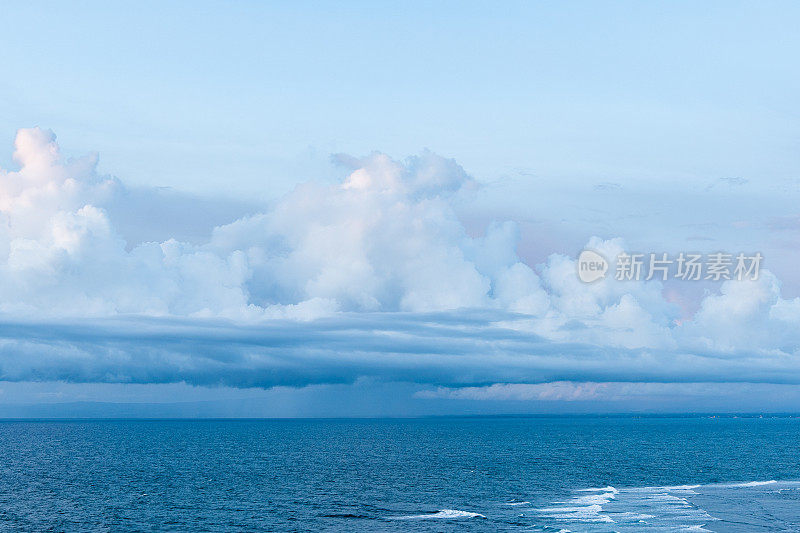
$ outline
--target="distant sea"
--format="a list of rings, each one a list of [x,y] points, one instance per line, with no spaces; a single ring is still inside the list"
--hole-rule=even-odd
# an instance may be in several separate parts
[[[344,420],[161,420],[0,421],[0,530],[13,531],[495,531],[730,531],[735,532],[800,531],[800,419],[789,417],[555,417]]]

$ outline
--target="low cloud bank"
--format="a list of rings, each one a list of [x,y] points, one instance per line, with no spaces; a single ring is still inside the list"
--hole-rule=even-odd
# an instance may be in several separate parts
[[[5,322],[0,325],[0,375],[4,381],[54,381],[124,383],[174,383],[244,387],[300,386],[330,383],[352,383],[361,378],[456,387],[481,386],[499,383],[544,383],[556,381],[595,382],[733,382],[800,383],[800,369],[794,356],[781,353],[741,351],[688,351],[600,346],[595,344],[553,341],[528,332],[502,327],[495,322],[497,312],[452,312],[428,314],[412,313],[343,314],[307,321],[280,319],[249,325],[209,319],[123,318],[46,322]]]

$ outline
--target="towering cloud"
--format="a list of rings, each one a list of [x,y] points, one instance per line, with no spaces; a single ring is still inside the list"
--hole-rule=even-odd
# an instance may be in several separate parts
[[[309,316],[332,311],[424,311],[481,307],[515,307],[524,311],[543,311],[547,300],[533,271],[515,257],[515,227],[511,224],[492,225],[483,238],[468,238],[452,208],[452,199],[473,182],[455,162],[429,153],[399,163],[379,153],[355,162],[358,166],[343,183],[332,186],[303,184],[270,211],[217,227],[206,244],[196,245],[175,241],[139,244],[130,250],[114,227],[105,206],[117,204],[125,191],[119,182],[96,175],[96,156],[64,162],[52,133],[35,129],[19,131],[14,159],[20,164],[20,171],[3,173],[0,206],[3,223],[5,286],[0,301],[6,311],[31,311],[59,315],[104,315],[124,313],[183,316],[220,316],[241,319],[300,313]]]
[[[204,241],[127,242],[117,227],[117,211],[131,195],[118,180],[98,175],[96,155],[65,161],[51,131],[19,130],[13,156],[20,170],[0,172],[0,311],[3,317],[0,379],[60,379],[82,381],[182,381],[250,386],[351,381],[361,376],[459,385],[552,380],[743,380],[748,374],[762,380],[798,380],[791,369],[800,345],[800,301],[781,299],[779,281],[767,271],[756,281],[729,281],[703,300],[695,319],[679,324],[677,307],[664,298],[661,282],[619,282],[610,277],[592,284],[580,283],[573,258],[555,254],[535,270],[517,257],[517,228],[513,222],[495,221],[478,238],[468,235],[453,206],[477,186],[457,163],[429,152],[398,162],[380,153],[349,161],[353,171],[339,184],[304,183],[268,210],[216,227]],[[610,258],[625,249],[623,241],[594,239],[587,245]]]

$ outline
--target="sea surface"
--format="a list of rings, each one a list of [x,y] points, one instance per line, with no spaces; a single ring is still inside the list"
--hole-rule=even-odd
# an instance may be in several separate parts
[[[717,531],[721,532],[800,531],[800,419],[788,417],[533,417],[525,418],[454,418],[355,420],[188,420],[1,421],[0,426],[0,530],[9,531],[493,531]]]

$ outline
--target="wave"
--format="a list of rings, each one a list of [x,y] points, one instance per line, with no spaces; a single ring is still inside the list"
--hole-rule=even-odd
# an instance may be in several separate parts
[[[362,514],[346,513],[334,513],[330,514],[324,514],[320,516],[326,518],[332,518],[353,519],[371,519],[374,517],[367,515]]]
[[[479,513],[459,510],[445,509],[432,513],[416,515],[411,515],[394,517],[390,517],[391,519],[404,520],[444,519],[454,519],[477,518],[485,519],[487,517]]]
[[[597,494],[585,496],[576,497],[572,502],[585,505],[604,505],[616,497],[617,492],[606,492],[608,493]]]
[[[566,502],[553,502],[560,505],[553,507],[535,509],[544,518],[548,518],[560,521],[567,521],[584,523],[588,522],[605,523],[611,523],[615,521],[609,516],[603,513],[603,506],[615,498],[619,491],[614,487],[609,486],[601,488],[591,488],[579,489],[575,492],[592,494],[579,495]]]
[[[576,492],[609,492],[614,494],[618,493],[618,489],[612,486],[607,486],[600,488],[587,488],[577,489]]]
[[[692,490],[700,487],[701,485],[697,484],[695,485],[681,485],[669,486],[661,487],[667,491],[692,491]]]
[[[723,487],[740,488],[753,487],[774,484],[778,482],[775,480],[768,480],[766,481],[752,481],[740,483],[728,484],[721,484],[717,486]]]
[[[613,523],[613,520],[608,516],[600,514],[603,509],[601,505],[597,504],[591,504],[593,505],[565,506],[535,509],[542,517],[560,520],[572,521],[584,523],[589,522],[598,522]]]
[[[753,501],[753,524],[760,524],[759,520],[767,520],[758,515],[759,508],[763,514],[769,505],[774,505],[781,513],[787,509],[786,497],[779,501],[770,495],[785,489],[797,490],[800,486],[800,481],[757,480],[738,483],[691,484],[668,486],[612,487],[574,489],[572,498],[566,501],[554,501],[551,505],[535,510],[538,514],[537,526],[548,528],[564,527],[580,530],[606,526],[588,526],[592,523],[613,523],[613,530],[623,532],[636,532],[646,529],[652,531],[689,531],[708,532],[707,523],[727,519],[732,509],[736,517],[737,509]],[[698,506],[696,501],[702,501],[705,509]],[[794,515],[788,513],[789,520],[795,520]],[[697,500],[697,495],[702,495],[703,499]],[[766,490],[759,487],[769,486]]]

